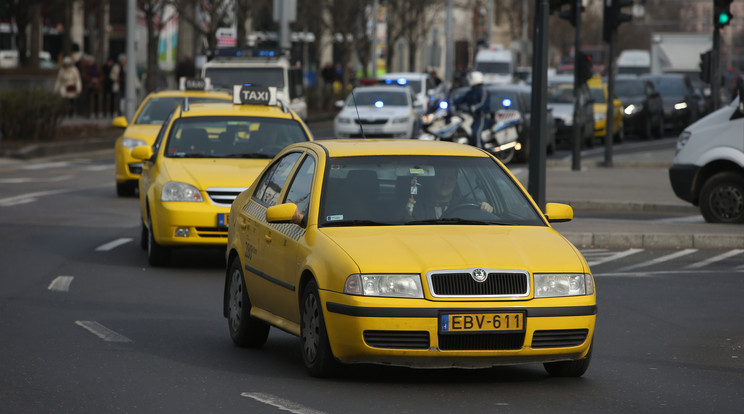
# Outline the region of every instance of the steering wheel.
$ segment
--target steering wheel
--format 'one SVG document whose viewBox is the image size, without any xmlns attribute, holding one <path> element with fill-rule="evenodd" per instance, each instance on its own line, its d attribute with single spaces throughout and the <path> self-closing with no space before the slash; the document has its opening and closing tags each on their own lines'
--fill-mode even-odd
<svg viewBox="0 0 744 414">
<path fill-rule="evenodd" d="M 469 202 L 463 202 L 465 203 L 460 203 L 448 208 L 442 215 L 443 218 L 449 218 L 453 216 L 455 212 L 467 210 L 472 209 L 481 210 L 480 204 Z"/>
</svg>

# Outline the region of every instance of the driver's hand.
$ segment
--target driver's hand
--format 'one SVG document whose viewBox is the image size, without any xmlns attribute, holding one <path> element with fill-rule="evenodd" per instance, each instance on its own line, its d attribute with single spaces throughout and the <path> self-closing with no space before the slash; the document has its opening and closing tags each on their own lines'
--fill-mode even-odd
<svg viewBox="0 0 744 414">
<path fill-rule="evenodd" d="M 493 208 L 490 204 L 486 202 L 482 202 L 480 205 L 481 210 L 485 211 L 489 213 L 493 213 Z"/>
</svg>

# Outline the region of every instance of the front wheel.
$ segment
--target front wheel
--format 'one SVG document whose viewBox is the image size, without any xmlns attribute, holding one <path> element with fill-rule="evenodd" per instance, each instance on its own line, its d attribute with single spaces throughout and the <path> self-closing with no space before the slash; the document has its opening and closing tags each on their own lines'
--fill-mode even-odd
<svg viewBox="0 0 744 414">
<path fill-rule="evenodd" d="M 545 369 L 550 375 L 558 377 L 581 377 L 586 371 L 590 365 L 593 348 L 593 343 L 592 343 L 585 358 L 576 360 L 552 362 L 543 364 Z"/>
<path fill-rule="evenodd" d="M 714 175 L 706 181 L 702 188 L 700 195 L 700 206 L 701 212 L 705 220 L 712 223 L 720 223 L 739 224 L 744 223 L 744 177 L 739 174 L 732 172 L 723 172 Z"/>
<path fill-rule="evenodd" d="M 303 360 L 306 368 L 311 376 L 318 377 L 323 377 L 331 375 L 337 369 L 337 363 L 333 355 L 328 338 L 322 310 L 322 306 L 318 291 L 317 281 L 313 280 L 308 283 L 303 292 L 301 302 L 301 339 Z"/>
<path fill-rule="evenodd" d="M 227 279 L 226 303 L 228 323 L 230 335 L 234 343 L 238 346 L 242 347 L 259 348 L 264 345 L 268 337 L 270 326 L 261 320 L 251 317 L 250 312 L 252 307 L 246 287 L 240 262 L 240 260 L 234 259 L 228 272 Z"/>
<path fill-rule="evenodd" d="M 154 267 L 163 266 L 169 262 L 171 251 L 169 247 L 163 246 L 156 242 L 154 235 L 153 224 L 151 217 L 149 217 L 148 220 L 149 228 L 148 226 L 147 251 L 149 264 Z"/>
</svg>

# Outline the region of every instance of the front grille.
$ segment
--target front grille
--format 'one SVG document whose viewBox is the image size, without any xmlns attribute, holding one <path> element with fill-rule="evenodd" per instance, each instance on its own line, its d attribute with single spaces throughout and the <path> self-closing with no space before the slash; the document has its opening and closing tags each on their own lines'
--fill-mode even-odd
<svg viewBox="0 0 744 414">
<path fill-rule="evenodd" d="M 524 342 L 525 334 L 521 332 L 519 333 L 471 334 L 454 334 L 448 335 L 440 334 L 438 337 L 440 350 L 517 350 L 522 348 Z"/>
<path fill-rule="evenodd" d="M 206 190 L 209 197 L 211 201 L 215 204 L 219 206 L 230 206 L 236 197 L 243 191 L 248 187 L 233 188 L 235 187 L 226 187 L 224 188 L 209 188 Z"/>
<path fill-rule="evenodd" d="M 355 123 L 363 125 L 382 125 L 386 124 L 388 120 L 386 119 L 355 119 Z"/>
<path fill-rule="evenodd" d="M 532 348 L 548 348 L 571 347 L 581 345 L 585 341 L 588 334 L 588 329 L 574 329 L 572 330 L 542 330 L 534 332 L 532 342 Z"/>
<path fill-rule="evenodd" d="M 429 349 L 429 333 L 426 331 L 364 331 L 363 335 L 365 343 L 371 347 L 378 348 L 411 349 Z"/>
<path fill-rule="evenodd" d="M 431 273 L 429 276 L 433 296 L 526 296 L 529 292 L 529 275 L 525 272 L 509 272 L 487 271 L 488 275 L 485 281 L 481 282 L 475 281 L 469 271 L 460 271 L 456 272 L 451 272 Z"/>
<path fill-rule="evenodd" d="M 228 227 L 196 227 L 195 229 L 198 237 L 205 238 L 228 238 Z"/>
</svg>

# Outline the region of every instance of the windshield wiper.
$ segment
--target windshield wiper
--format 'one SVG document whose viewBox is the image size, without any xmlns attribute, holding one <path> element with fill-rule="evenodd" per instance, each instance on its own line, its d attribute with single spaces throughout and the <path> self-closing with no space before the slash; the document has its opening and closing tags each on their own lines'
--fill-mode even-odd
<svg viewBox="0 0 744 414">
<path fill-rule="evenodd" d="M 370 220 L 339 220 L 337 221 L 333 221 L 327 222 L 323 225 L 329 227 L 342 226 L 389 226 L 393 224 L 387 223 Z"/>
<path fill-rule="evenodd" d="M 415 225 L 438 224 L 455 224 L 478 225 L 510 225 L 510 223 L 506 223 L 493 221 L 477 220 L 457 218 L 441 218 L 437 219 L 430 219 L 409 221 L 404 224 L 409 225 Z"/>
</svg>

